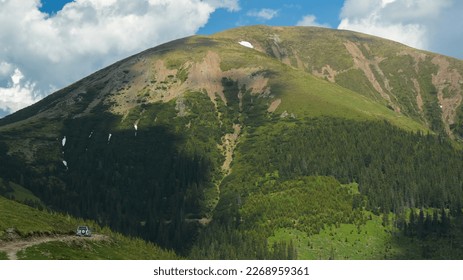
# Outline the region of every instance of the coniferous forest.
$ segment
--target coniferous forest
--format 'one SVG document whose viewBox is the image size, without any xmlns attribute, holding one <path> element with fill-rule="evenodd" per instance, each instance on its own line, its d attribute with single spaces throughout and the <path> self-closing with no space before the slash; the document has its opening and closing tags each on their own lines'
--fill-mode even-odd
<svg viewBox="0 0 463 280">
<path fill-rule="evenodd" d="M 141 237 L 194 258 L 260 258 L 280 259 L 297 258 L 297 247 L 290 241 L 281 241 L 270 244 L 268 238 L 281 228 L 292 228 L 311 236 L 332 225 L 348 224 L 361 225 L 367 223 L 368 215 L 395 215 L 389 223 L 407 238 L 447 238 L 456 219 L 461 217 L 462 168 L 463 162 L 461 151 L 445 138 L 436 135 L 404 131 L 384 122 L 357 121 L 328 118 L 287 119 L 283 121 L 268 119 L 260 126 L 250 127 L 245 131 L 246 136 L 237 147 L 232 173 L 220 182 L 220 199 L 206 227 L 197 221 L 208 214 L 208 192 L 214 192 L 216 181 L 210 179 L 218 176 L 221 156 L 218 152 L 215 158 L 210 156 L 210 144 L 216 139 L 212 129 L 198 133 L 202 139 L 193 145 L 191 136 L 187 139 L 161 123 L 149 129 L 137 131 L 114 131 L 109 141 L 103 125 L 95 126 L 91 119 L 80 119 L 68 126 L 81 128 L 64 132 L 68 140 L 62 150 L 68 166 L 47 162 L 38 163 L 31 169 L 15 164 L 15 158 L 2 153 L 2 161 L 11 163 L 2 167 L 4 179 L 22 183 L 27 186 L 52 208 L 95 220 L 127 234 Z M 137 145 L 145 136 L 150 145 Z M 109 117 L 105 120 L 110 123 L 116 120 Z"/>
</svg>

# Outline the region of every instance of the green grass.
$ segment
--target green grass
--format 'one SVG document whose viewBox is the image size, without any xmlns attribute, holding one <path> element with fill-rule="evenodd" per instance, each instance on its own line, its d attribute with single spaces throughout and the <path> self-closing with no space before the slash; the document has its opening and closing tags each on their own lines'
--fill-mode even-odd
<svg viewBox="0 0 463 280">
<path fill-rule="evenodd" d="M 418 260 L 428 259 L 447 260 L 462 260 L 463 254 L 461 250 L 463 224 L 461 218 L 454 220 L 450 234 L 445 237 L 430 235 L 422 239 L 406 236 L 398 230 L 390 225 L 386 226 L 382 224 L 382 216 L 375 215 L 369 212 L 365 212 L 365 216 L 372 217 L 363 225 L 345 224 L 326 226 L 320 233 L 309 236 L 305 233 L 294 228 L 280 228 L 274 231 L 273 235 L 268 238 L 269 247 L 278 242 L 292 242 L 296 249 L 298 259 L 310 260 L 319 259 L 325 260 L 330 259 L 369 260 L 393 259 Z M 388 219 L 394 219 L 392 212 Z"/>
<path fill-rule="evenodd" d="M 8 260 L 7 254 L 4 252 L 0 251 L 0 260 Z"/>
<path fill-rule="evenodd" d="M 391 238 L 390 233 L 386 232 L 386 228 L 382 226 L 380 217 L 372 215 L 372 220 L 368 220 L 365 225 L 358 226 L 351 224 L 341 224 L 339 227 L 331 226 L 322 231 L 318 234 L 310 237 L 310 250 L 301 257 L 309 259 L 354 259 L 358 260 L 363 259 L 388 259 L 385 255 L 385 251 Z"/>
<path fill-rule="evenodd" d="M 400 246 L 393 246 L 392 236 L 389 232 L 390 228 L 383 227 L 381 217 L 368 213 L 364 213 L 372 218 L 362 225 L 344 224 L 327 226 L 317 234 L 309 236 L 303 232 L 290 228 L 280 228 L 268 239 L 270 244 L 280 241 L 292 241 L 296 248 L 298 255 L 298 259 L 306 259 L 310 260 L 319 259 L 344 259 L 359 260 L 382 259 L 389 259 L 400 254 L 401 250 Z"/>
<path fill-rule="evenodd" d="M 323 28 L 307 28 L 295 27 L 282 29 L 265 26 L 251 26 L 253 27 L 238 28 L 225 31 L 213 35 L 214 38 L 226 38 L 232 41 L 237 45 L 237 42 L 241 40 L 247 40 L 264 50 L 269 55 L 274 56 L 274 38 L 278 43 L 278 45 L 282 51 L 282 56 L 290 59 L 292 66 L 296 66 L 296 59 L 294 59 L 296 55 L 307 63 L 312 67 L 319 69 L 329 63 L 335 69 L 343 69 L 351 67 L 353 63 L 342 43 L 344 38 L 338 36 L 341 32 Z"/>
<path fill-rule="evenodd" d="M 62 234 L 73 233 L 78 225 L 85 222 L 82 220 L 73 218 L 62 214 L 45 212 L 30 207 L 7 199 L 0 196 L 0 239 L 5 238 L 7 229 L 14 228 L 15 230 L 20 236 L 25 237 L 40 233 L 45 234 Z M 91 226 L 95 227 L 97 225 L 93 224 Z"/>
<path fill-rule="evenodd" d="M 7 230 L 14 229 L 14 232 L 21 238 L 56 234 L 67 235 L 73 235 L 77 226 L 82 224 L 89 225 L 96 233 L 106 235 L 108 238 L 104 241 L 93 241 L 84 239 L 65 242 L 54 242 L 44 243 L 28 248 L 22 252 L 18 252 L 18 257 L 22 259 L 179 259 L 174 253 L 160 248 L 151 243 L 146 242 L 140 239 L 130 238 L 111 231 L 107 228 L 102 228 L 92 221 L 86 221 L 57 213 L 50 213 L 38 210 L 0 196 L 0 239 L 8 239 L 8 235 Z M 0 251 L 0 259 L 7 259 L 5 254 Z"/>
<path fill-rule="evenodd" d="M 164 250 L 150 243 L 147 243 L 139 239 L 133 239 L 121 236 L 113 233 L 111 240 L 99 241 L 92 241 L 84 238 L 65 242 L 54 241 L 27 248 L 18 253 L 18 259 L 29 260 L 128 260 L 173 260 L 179 258 L 173 252 Z"/>
<path fill-rule="evenodd" d="M 372 100 L 377 102 L 381 104 L 387 105 L 387 102 L 380 96 L 376 92 L 373 86 L 370 82 L 365 75 L 362 70 L 358 69 L 351 69 L 344 72 L 340 73 L 336 76 L 336 83 L 343 87 L 368 97 Z"/>
<path fill-rule="evenodd" d="M 375 102 L 368 98 L 344 88 L 306 74 L 302 72 L 295 72 L 286 75 L 280 80 L 274 83 L 282 90 L 282 102 L 275 113 L 279 114 L 285 111 L 296 114 L 297 117 L 307 116 L 311 117 L 324 116 L 328 116 L 360 120 L 376 120 L 385 119 L 397 126 L 407 130 L 418 131 L 416 130 L 427 131 L 425 127 L 417 122 L 400 114 L 394 112 L 385 106 Z M 287 72 L 291 72 L 288 66 Z"/>
</svg>

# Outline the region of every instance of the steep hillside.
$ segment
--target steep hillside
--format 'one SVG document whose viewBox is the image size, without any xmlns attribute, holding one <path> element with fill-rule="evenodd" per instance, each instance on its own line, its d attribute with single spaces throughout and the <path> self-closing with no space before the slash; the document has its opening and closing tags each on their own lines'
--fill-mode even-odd
<svg viewBox="0 0 463 280">
<path fill-rule="evenodd" d="M 288 27 L 272 27 L 261 26 L 253 28 L 240 28 L 227 31 L 217 34 L 217 38 L 228 38 L 235 41 L 240 40 L 247 40 L 254 45 L 256 49 L 278 59 L 284 63 L 295 68 L 300 69 L 331 82 L 352 90 L 426 125 L 434 131 L 444 131 L 451 136 L 462 137 L 462 130 L 463 62 L 457 59 L 410 48 L 395 42 L 354 32 L 334 30 L 322 28 Z"/>
<path fill-rule="evenodd" d="M 362 227 L 374 228 L 376 233 L 386 230 L 374 246 L 392 246 L 392 235 L 413 239 L 419 231 L 420 244 L 444 244 L 457 229 L 440 230 L 448 222 L 458 226 L 463 198 L 462 155 L 458 142 L 461 87 L 460 83 L 461 61 L 411 49 L 395 43 L 357 33 L 316 28 L 274 28 L 258 26 L 231 30 L 211 36 L 195 36 L 167 43 L 128 58 L 99 71 L 0 121 L 0 194 L 38 207 L 61 211 L 96 222 L 126 234 L 141 237 L 187 257 L 200 258 L 302 258 L 315 256 L 308 245 L 295 244 L 296 240 L 314 240 L 329 228 L 357 227 L 360 235 Z M 416 225 L 411 214 L 419 209 L 436 213 L 433 230 L 404 231 Z M 418 256 L 401 254 L 397 248 L 385 255 L 389 258 L 439 258 L 446 255 L 431 249 Z M 445 88 L 441 82 L 448 75 L 434 63 L 439 58 L 448 62 L 446 70 L 453 72 L 451 83 Z M 385 256 L 347 252 L 343 258 L 381 258 Z M 440 246 L 449 249 L 448 257 L 459 257 L 450 246 Z M 384 225 L 374 227 L 379 219 L 383 219 Z M 384 222 L 391 215 L 392 226 Z M 332 256 L 325 252 L 320 257 Z"/>
<path fill-rule="evenodd" d="M 94 222 L 74 218 L 68 215 L 40 211 L 24 205 L 11 201 L 0 196 L 0 259 L 118 259 L 178 259 L 174 253 L 162 250 L 155 246 L 138 239 L 129 238 L 113 232 L 107 228 L 102 228 Z M 93 236 L 88 238 L 74 236 L 78 225 L 89 225 L 93 230 Z"/>
</svg>

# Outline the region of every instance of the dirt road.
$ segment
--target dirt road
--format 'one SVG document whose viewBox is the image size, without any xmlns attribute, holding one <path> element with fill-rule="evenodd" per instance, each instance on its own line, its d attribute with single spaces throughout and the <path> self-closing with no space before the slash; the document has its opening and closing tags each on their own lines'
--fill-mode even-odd
<svg viewBox="0 0 463 280">
<path fill-rule="evenodd" d="M 27 248 L 33 246 L 43 243 L 55 241 L 59 241 L 63 242 L 75 240 L 84 240 L 101 241 L 106 240 L 110 237 L 103 235 L 97 234 L 93 234 L 92 237 L 82 237 L 71 235 L 52 236 L 42 237 L 36 237 L 28 239 L 10 241 L 8 242 L 4 242 L 0 241 L 0 251 L 6 252 L 9 259 L 12 260 L 17 260 L 17 253 L 22 250 Z"/>
</svg>

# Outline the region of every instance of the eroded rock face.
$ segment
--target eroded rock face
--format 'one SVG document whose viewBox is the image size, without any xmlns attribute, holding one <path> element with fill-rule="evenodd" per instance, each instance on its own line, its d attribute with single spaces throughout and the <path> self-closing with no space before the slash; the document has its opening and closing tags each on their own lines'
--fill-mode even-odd
<svg viewBox="0 0 463 280">
<path fill-rule="evenodd" d="M 449 126 L 455 123 L 457 110 L 461 103 L 463 98 L 462 93 L 462 86 L 461 82 L 463 81 L 462 75 L 455 69 L 450 66 L 450 63 L 447 58 L 439 55 L 436 55 L 431 62 L 438 66 L 438 73 L 432 75 L 432 82 L 437 90 L 437 94 L 440 106 L 442 110 L 442 119 L 445 125 L 445 129 L 450 136 L 451 133 Z"/>
<path fill-rule="evenodd" d="M 132 65 L 126 73 L 133 73 L 129 81 L 117 89 L 112 91 L 111 101 L 114 105 L 110 108 L 114 113 L 125 115 L 133 108 L 139 105 L 140 102 L 152 103 L 160 101 L 167 102 L 180 97 L 187 91 L 201 91 L 208 95 L 212 103 L 217 106 L 216 101 L 217 96 L 224 104 L 228 104 L 224 92 L 222 81 L 223 77 L 237 82 L 240 89 L 244 88 L 251 91 L 252 94 L 270 94 L 270 88 L 268 84 L 269 79 L 260 74 L 254 74 L 262 69 L 257 67 L 253 68 L 247 68 L 233 69 L 226 71 L 222 71 L 220 65 L 221 59 L 218 53 L 212 51 L 208 51 L 202 60 L 198 62 L 186 61 L 181 68 L 184 72 L 185 78 L 181 79 L 178 69 L 168 69 L 162 58 L 152 58 L 153 62 L 149 62 L 149 58 L 140 61 Z M 181 115 L 185 112 L 185 108 L 181 106 L 181 100 L 178 106 Z"/>
<path fill-rule="evenodd" d="M 352 56 L 354 63 L 354 69 L 360 69 L 364 73 L 368 80 L 376 91 L 381 95 L 396 112 L 400 113 L 401 109 L 391 98 L 391 94 L 392 88 L 390 87 L 388 79 L 387 79 L 378 64 L 385 58 L 376 57 L 373 59 L 367 59 L 357 45 L 352 42 L 348 41 L 344 43 L 346 48 Z M 375 75 L 374 70 L 378 73 L 382 80 L 378 80 Z"/>
</svg>

